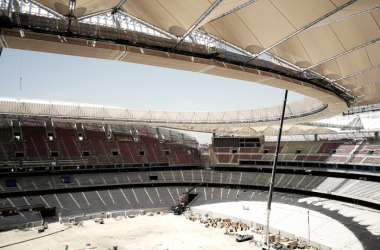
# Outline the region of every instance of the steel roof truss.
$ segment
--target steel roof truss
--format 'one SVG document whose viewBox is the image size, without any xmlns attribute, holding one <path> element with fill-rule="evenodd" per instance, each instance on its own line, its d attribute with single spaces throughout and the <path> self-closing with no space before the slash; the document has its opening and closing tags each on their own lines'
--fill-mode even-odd
<svg viewBox="0 0 380 250">
<path fill-rule="evenodd" d="M 314 28 L 316 28 L 326 25 L 340 21 L 353 17 L 363 14 L 373 11 L 380 9 L 380 6 L 367 10 L 354 14 L 340 18 L 323 24 L 313 27 Z"/>
<path fill-rule="evenodd" d="M 306 69 L 310 69 L 317 66 L 329 61 L 337 58 L 347 54 L 356 50 L 364 47 L 374 43 L 380 41 L 380 38 L 374 40 L 359 46 L 347 51 L 330 58 L 327 59 L 319 63 L 313 65 L 305 69 L 306 71 Z"/>
<path fill-rule="evenodd" d="M 42 9 L 47 10 L 45 11 L 49 12 L 54 15 L 64 20 L 68 18 L 64 16 L 54 10 L 53 10 L 42 4 L 34 0 L 28 0 L 24 2 L 28 3 L 28 2 L 33 4 L 37 6 Z"/>
<path fill-rule="evenodd" d="M 149 23 L 134 16 L 128 13 L 119 10 L 118 12 L 122 15 L 131 19 L 139 23 L 144 25 L 149 28 L 159 33 L 160 33 L 165 36 L 171 38 L 175 40 L 178 40 L 178 38 L 170 33 L 155 26 Z"/>
<path fill-rule="evenodd" d="M 181 43 L 182 43 L 191 32 L 194 31 L 199 24 L 200 23 L 218 6 L 223 0 L 217 0 L 200 18 L 191 26 L 177 43 L 174 49 Z"/>
<path fill-rule="evenodd" d="M 379 65 L 372 67 L 358 72 L 351 74 L 341 78 L 335 80 L 335 81 L 339 81 L 353 76 L 367 72 L 380 67 L 380 65 Z"/>
<path fill-rule="evenodd" d="M 286 41 L 296 35 L 311 27 L 317 23 L 318 23 L 321 21 L 334 14 L 350 5 L 356 2 L 358 0 L 352 0 L 350 1 L 338 8 L 334 10 L 320 18 L 316 20 L 311 23 L 300 29 L 288 36 L 279 41 L 262 51 L 254 58 L 256 58 L 261 55 L 264 54 L 278 45 Z"/>
</svg>

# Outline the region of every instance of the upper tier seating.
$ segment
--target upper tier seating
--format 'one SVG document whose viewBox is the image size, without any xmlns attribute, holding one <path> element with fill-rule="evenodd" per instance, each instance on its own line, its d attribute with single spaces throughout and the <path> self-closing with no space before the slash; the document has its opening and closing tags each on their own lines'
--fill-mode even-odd
<svg viewBox="0 0 380 250">
<path fill-rule="evenodd" d="M 321 155 L 319 156 L 307 156 L 305 160 L 306 161 L 315 161 L 322 162 L 326 161 L 329 156 Z"/>
<path fill-rule="evenodd" d="M 57 141 L 48 141 L 46 142 L 50 151 L 55 151 L 55 152 L 59 151 L 58 148 Z"/>
<path fill-rule="evenodd" d="M 146 155 L 148 162 L 155 162 L 168 163 L 169 161 L 167 156 L 163 154 L 163 153 L 160 148 L 159 143 L 159 141 L 154 137 L 150 137 L 140 136 L 142 142 L 144 143 L 149 155 Z"/>
<path fill-rule="evenodd" d="M 137 129 L 140 136 L 149 137 L 154 137 L 154 134 L 151 127 L 145 126 L 137 126 Z"/>
<path fill-rule="evenodd" d="M 336 151 L 336 154 L 348 154 L 355 148 L 356 144 L 354 143 L 344 143 L 346 144 L 339 145 Z"/>
<path fill-rule="evenodd" d="M 48 157 L 48 152 L 45 141 L 46 137 L 46 131 L 43 122 L 39 120 L 23 120 L 22 123 L 22 128 L 25 141 L 26 139 L 26 143 L 27 153 L 28 157 Z"/>
<path fill-rule="evenodd" d="M 135 147 L 136 145 L 137 150 L 142 150 L 143 152 L 144 148 L 141 142 L 134 142 Z"/>
<path fill-rule="evenodd" d="M 215 147 L 213 148 L 215 153 L 221 152 L 222 153 L 229 153 L 230 152 L 230 148 L 223 148 Z"/>
<path fill-rule="evenodd" d="M 350 161 L 350 162 L 355 163 L 360 163 L 364 158 L 365 157 L 360 157 L 357 156 L 353 157 Z"/>
<path fill-rule="evenodd" d="M 13 148 L 14 144 L 10 141 L 12 137 L 12 130 L 10 124 L 10 120 L 7 119 L 3 117 L 0 117 L 0 160 L 4 160 L 8 161 L 9 160 L 13 157 L 12 153 L 13 153 L 12 147 Z"/>
<path fill-rule="evenodd" d="M 275 153 L 276 149 L 276 147 L 274 146 L 264 146 L 263 148 L 264 150 L 268 150 L 268 153 Z M 279 149 L 279 153 L 282 151 L 283 147 L 284 146 L 280 146 Z"/>
<path fill-rule="evenodd" d="M 13 141 L 13 147 L 15 151 L 24 151 L 24 142 L 22 141 Z"/>
<path fill-rule="evenodd" d="M 380 164 L 380 158 L 371 157 L 367 157 L 364 161 L 363 163 L 378 164 Z"/>
<path fill-rule="evenodd" d="M 114 141 L 107 141 L 107 143 L 110 149 L 116 149 L 114 150 L 118 149 L 117 146 L 116 142 Z"/>
<path fill-rule="evenodd" d="M 164 151 L 165 150 L 169 150 L 170 149 L 166 143 L 164 142 L 165 143 L 161 143 L 161 145 Z"/>
<path fill-rule="evenodd" d="M 120 141 L 132 141 L 132 138 L 131 131 L 126 128 L 128 127 L 121 125 L 112 125 L 111 127 L 113 135 L 114 135 L 115 139 L 115 140 Z"/>
<path fill-rule="evenodd" d="M 217 154 L 216 156 L 219 163 L 229 163 L 231 159 L 231 156 L 233 155 L 227 154 Z"/>
<path fill-rule="evenodd" d="M 144 159 L 143 156 L 137 155 L 133 146 L 133 142 L 129 141 L 119 141 L 119 147 L 122 153 L 121 158 L 124 164 L 125 163 L 144 163 Z"/>
<path fill-rule="evenodd" d="M 75 133 L 74 126 L 72 123 L 68 123 L 54 122 L 55 129 L 59 142 L 60 147 L 61 149 L 62 155 L 66 157 L 66 156 L 70 157 L 71 156 L 80 156 L 80 154 L 75 140 L 76 136 Z"/>
<path fill-rule="evenodd" d="M 82 151 L 89 151 L 90 149 L 88 143 L 88 141 L 86 140 L 82 140 L 84 141 L 79 141 Z"/>
<path fill-rule="evenodd" d="M 91 144 L 95 154 L 98 155 L 108 155 L 108 154 L 105 142 L 105 135 L 102 126 L 98 124 L 84 124 L 86 131 L 87 138 Z"/>
<path fill-rule="evenodd" d="M 318 151 L 318 153 L 329 153 L 332 151 L 330 150 L 336 149 L 340 146 L 344 144 L 342 143 L 330 143 L 326 142 L 325 144 L 324 142 Z"/>
<path fill-rule="evenodd" d="M 296 160 L 297 161 L 302 161 L 306 160 L 307 156 L 305 155 L 297 155 Z"/>
<path fill-rule="evenodd" d="M 348 157 L 335 156 L 331 156 L 328 160 L 328 162 L 346 162 L 348 159 Z"/>
<path fill-rule="evenodd" d="M 315 154 L 319 151 L 318 150 L 322 144 L 322 142 L 318 141 L 309 141 L 301 143 L 297 141 L 288 141 L 284 147 L 284 148 L 282 151 L 282 153 L 289 153 L 293 154 L 297 152 L 297 150 L 301 150 L 301 153 L 304 154 Z"/>
<path fill-rule="evenodd" d="M 240 153 L 259 153 L 260 149 L 261 148 L 240 148 Z"/>
<path fill-rule="evenodd" d="M 171 155 L 176 164 L 182 164 L 195 163 L 193 157 L 192 159 L 191 155 L 187 154 L 184 149 L 184 146 L 180 145 L 170 145 Z"/>
<path fill-rule="evenodd" d="M 235 154 L 233 158 L 232 163 L 236 163 L 240 161 L 238 160 L 261 160 L 263 155 L 262 154 L 258 155 L 249 155 Z"/>
<path fill-rule="evenodd" d="M 354 154 L 367 154 L 369 150 L 365 149 L 360 149 L 362 150 L 356 151 L 355 150 Z"/>
</svg>

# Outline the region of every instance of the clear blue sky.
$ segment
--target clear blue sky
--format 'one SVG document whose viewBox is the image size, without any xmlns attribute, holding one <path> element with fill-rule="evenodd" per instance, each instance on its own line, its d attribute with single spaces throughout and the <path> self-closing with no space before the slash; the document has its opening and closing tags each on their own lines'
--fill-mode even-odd
<svg viewBox="0 0 380 250">
<path fill-rule="evenodd" d="M 87 58 L 9 49 L 3 49 L 0 59 L 0 96 L 55 100 L 87 103 L 138 109 L 185 111 L 218 111 L 269 107 L 282 104 L 284 91 L 260 84 L 196 73 L 122 62 Z M 290 91 L 288 102 L 301 100 L 304 96 Z M 200 136 L 194 134 L 202 144 L 209 141 L 209 136 Z M 22 77 L 22 88 L 20 91 L 20 77 Z"/>
</svg>

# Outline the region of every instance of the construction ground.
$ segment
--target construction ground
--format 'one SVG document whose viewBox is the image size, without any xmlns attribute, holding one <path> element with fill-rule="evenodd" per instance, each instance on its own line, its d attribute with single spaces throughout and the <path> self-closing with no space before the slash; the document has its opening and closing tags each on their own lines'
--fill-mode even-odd
<svg viewBox="0 0 380 250">
<path fill-rule="evenodd" d="M 104 219 L 104 224 L 99 224 L 91 220 L 84 222 L 84 227 L 73 226 L 69 228 L 61 224 L 57 223 L 49 224 L 49 228 L 42 233 L 38 233 L 37 228 L 25 230 L 16 230 L 0 233 L 0 249 L 15 250 L 23 249 L 34 250 L 64 250 L 67 244 L 69 250 L 75 250 L 94 249 L 101 250 L 113 249 L 113 246 L 118 246 L 117 250 L 159 250 L 194 249 L 198 250 L 202 249 L 206 250 L 232 249 L 238 250 L 243 249 L 251 249 L 253 250 L 260 249 L 247 242 L 236 243 L 235 237 L 224 235 L 225 229 L 207 228 L 202 224 L 185 219 L 185 216 L 176 216 L 172 214 L 166 215 L 144 216 L 138 216 L 134 218 L 124 218 L 119 221 L 112 219 Z"/>
</svg>

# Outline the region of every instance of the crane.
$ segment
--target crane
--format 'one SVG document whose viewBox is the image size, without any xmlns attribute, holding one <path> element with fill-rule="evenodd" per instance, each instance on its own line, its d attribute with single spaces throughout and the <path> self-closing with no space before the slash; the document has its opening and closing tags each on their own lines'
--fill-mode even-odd
<svg viewBox="0 0 380 250">
<path fill-rule="evenodd" d="M 179 215 L 183 213 L 187 204 L 184 203 L 183 200 L 186 196 L 187 195 L 193 190 L 197 187 L 204 184 L 205 183 L 199 183 L 194 186 L 189 190 L 187 192 L 183 193 L 183 195 L 179 197 L 178 204 L 176 206 L 172 206 L 172 213 L 173 211 L 175 215 Z"/>
</svg>

